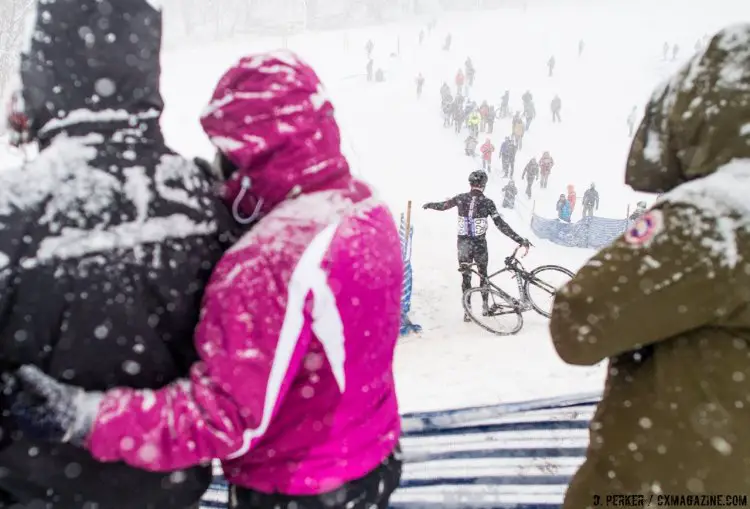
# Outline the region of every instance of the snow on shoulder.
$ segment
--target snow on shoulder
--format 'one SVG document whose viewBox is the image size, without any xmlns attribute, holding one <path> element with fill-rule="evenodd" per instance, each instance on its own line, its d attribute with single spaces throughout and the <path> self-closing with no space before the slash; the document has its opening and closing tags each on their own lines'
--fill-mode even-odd
<svg viewBox="0 0 750 509">
<path fill-rule="evenodd" d="M 0 231 L 11 221 L 35 221 L 46 233 L 29 257 L 22 259 L 22 267 L 27 269 L 56 260 L 88 257 L 112 251 L 132 251 L 145 244 L 212 234 L 218 229 L 215 220 L 197 221 L 187 215 L 192 211 L 200 211 L 203 205 L 189 192 L 200 186 L 200 170 L 187 160 L 168 154 L 162 156 L 155 170 L 148 176 L 145 168 L 136 164 L 113 173 L 95 167 L 92 162 L 97 156 L 97 147 L 104 141 L 101 135 L 92 134 L 82 137 L 59 136 L 26 167 L 0 172 Z M 155 217 L 153 205 L 154 200 L 175 205 L 175 213 Z M 122 202 L 129 203 L 135 213 L 127 220 L 119 212 Z M 12 254 L 0 252 L 0 271 L 11 263 Z M 24 220 L 19 214 L 27 214 Z"/>
<path fill-rule="evenodd" d="M 43 134 L 53 130 L 62 129 L 74 125 L 84 123 L 109 122 L 128 122 L 135 125 L 141 120 L 158 119 L 161 114 L 159 110 L 153 108 L 143 112 L 134 113 L 121 109 L 117 110 L 111 109 L 97 111 L 93 111 L 88 109 L 79 109 L 71 111 L 63 117 L 49 120 L 45 125 L 40 128 L 39 134 Z"/>
<path fill-rule="evenodd" d="M 748 78 L 750 71 L 747 64 L 750 59 L 750 24 L 745 23 L 730 26 L 717 33 L 712 44 L 703 49 L 686 64 L 685 76 L 682 82 L 682 90 L 687 91 L 712 85 L 711 81 L 700 78 L 709 72 L 709 66 L 716 66 L 718 76 L 713 84 L 717 90 L 703 90 L 706 92 L 723 90 L 750 90 L 750 82 Z M 684 73 L 678 73 L 677 77 L 672 79 L 672 84 L 675 84 L 674 80 Z"/>
<path fill-rule="evenodd" d="M 739 231 L 750 233 L 750 178 L 750 158 L 733 159 L 733 160 L 718 168 L 716 172 L 703 178 L 688 182 L 679 186 L 662 197 L 662 201 L 691 205 L 697 209 L 698 213 L 692 213 L 693 226 L 699 229 L 702 244 L 709 249 L 718 259 L 720 264 L 734 269 L 743 256 L 739 250 L 736 236 Z M 710 233 L 702 227 L 705 218 L 717 222 Z"/>
<path fill-rule="evenodd" d="M 107 194 L 109 186 L 106 182 L 112 179 L 110 175 L 99 172 L 90 166 L 90 161 L 96 157 L 97 152 L 94 145 L 103 141 L 102 135 L 93 134 L 85 137 L 72 138 L 60 136 L 32 162 L 27 167 L 0 172 L 0 216 L 7 216 L 17 210 L 28 210 L 39 207 L 45 202 L 46 216 L 55 211 L 66 210 L 70 204 L 85 196 L 92 198 L 88 203 L 91 212 L 95 213 L 100 211 L 98 198 Z M 64 193 L 53 196 L 50 201 L 51 192 L 62 182 L 73 178 L 81 178 L 83 185 L 69 189 L 71 193 Z"/>
<path fill-rule="evenodd" d="M 731 26 L 721 31 L 719 36 L 718 47 L 727 53 L 728 61 L 722 69 L 720 85 L 729 88 L 735 88 L 739 90 L 750 90 L 750 84 L 747 78 L 750 73 L 750 69 L 747 64 L 750 59 L 750 24 L 744 23 Z"/>
</svg>

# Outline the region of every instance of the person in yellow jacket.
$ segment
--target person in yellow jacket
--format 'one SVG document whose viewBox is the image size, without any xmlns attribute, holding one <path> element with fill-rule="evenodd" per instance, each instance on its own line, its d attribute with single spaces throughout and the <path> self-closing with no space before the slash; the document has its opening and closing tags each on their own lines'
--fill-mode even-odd
<svg viewBox="0 0 750 509">
<path fill-rule="evenodd" d="M 481 116 L 479 112 L 475 110 L 469 116 L 467 122 L 470 131 L 475 137 L 478 136 L 479 128 L 481 121 Z"/>
</svg>

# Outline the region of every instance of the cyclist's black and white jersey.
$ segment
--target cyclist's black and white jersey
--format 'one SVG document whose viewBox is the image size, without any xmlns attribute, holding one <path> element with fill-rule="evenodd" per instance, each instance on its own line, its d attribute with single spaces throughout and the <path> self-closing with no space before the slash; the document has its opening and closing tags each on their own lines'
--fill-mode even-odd
<svg viewBox="0 0 750 509">
<path fill-rule="evenodd" d="M 501 232 L 521 245 L 526 241 L 514 231 L 502 218 L 494 202 L 477 189 L 470 192 L 460 194 L 444 202 L 436 202 L 425 204 L 425 208 L 442 211 L 458 207 L 458 237 L 484 238 L 488 228 L 488 217 L 491 218 Z"/>
</svg>

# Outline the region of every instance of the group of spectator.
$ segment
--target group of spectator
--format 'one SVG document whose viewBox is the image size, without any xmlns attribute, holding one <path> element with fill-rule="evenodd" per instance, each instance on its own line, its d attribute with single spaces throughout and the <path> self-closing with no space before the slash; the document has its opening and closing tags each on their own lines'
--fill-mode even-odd
<svg viewBox="0 0 750 509">
<path fill-rule="evenodd" d="M 560 194 L 556 207 L 558 218 L 562 221 L 570 223 L 574 212 L 577 201 L 577 197 L 574 185 L 570 184 L 567 187 L 567 194 Z M 582 199 L 582 218 L 593 217 L 594 211 L 599 209 L 600 198 L 594 182 L 585 192 Z"/>
</svg>

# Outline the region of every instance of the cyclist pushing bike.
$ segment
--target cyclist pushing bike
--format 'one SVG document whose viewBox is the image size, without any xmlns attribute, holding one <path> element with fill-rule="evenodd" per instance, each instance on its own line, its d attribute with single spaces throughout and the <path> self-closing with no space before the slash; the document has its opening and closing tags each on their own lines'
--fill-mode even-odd
<svg viewBox="0 0 750 509">
<path fill-rule="evenodd" d="M 483 286 L 487 283 L 488 272 L 488 251 L 486 237 L 488 226 L 488 217 L 490 217 L 501 232 L 528 250 L 530 244 L 528 240 L 520 236 L 503 220 L 493 200 L 485 196 L 484 192 L 488 179 L 487 174 L 483 171 L 474 171 L 469 176 L 470 191 L 456 196 L 446 201 L 426 203 L 422 208 L 443 211 L 458 207 L 458 226 L 457 251 L 459 264 L 463 265 L 475 263 Z M 471 288 L 471 271 L 464 271 L 462 275 L 462 307 L 464 293 Z M 488 292 L 482 292 L 482 315 L 489 315 Z M 471 321 L 469 314 L 465 312 L 464 321 Z"/>
</svg>

